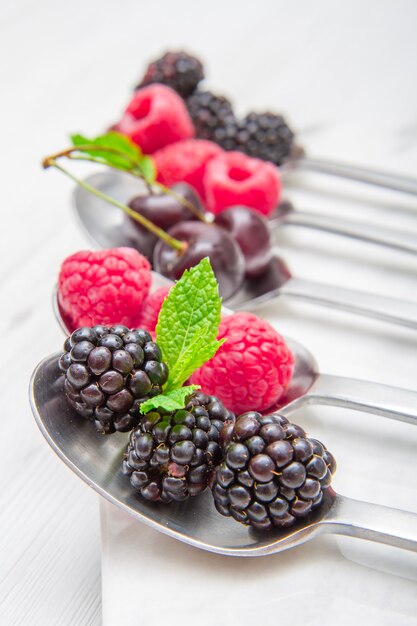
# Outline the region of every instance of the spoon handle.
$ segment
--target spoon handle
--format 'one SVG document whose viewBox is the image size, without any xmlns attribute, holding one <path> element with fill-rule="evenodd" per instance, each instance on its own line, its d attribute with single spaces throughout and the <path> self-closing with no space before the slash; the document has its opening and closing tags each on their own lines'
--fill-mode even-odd
<svg viewBox="0 0 417 626">
<path fill-rule="evenodd" d="M 303 405 L 314 404 L 336 406 L 366 412 L 417 425 L 417 392 L 377 383 L 324 374 L 319 374 L 307 393 L 293 401 L 280 410 L 284 415 L 288 415 Z"/>
<path fill-rule="evenodd" d="M 412 551 L 417 551 L 417 514 L 381 505 L 361 501 L 337 495 L 335 501 L 328 514 L 322 522 L 324 531 L 360 538 Z"/>
<path fill-rule="evenodd" d="M 269 299 L 273 295 L 287 295 L 318 304 L 400 325 L 417 329 L 417 303 L 387 297 L 331 285 L 322 284 L 317 282 L 291 278 L 283 285 L 269 294 Z"/>
<path fill-rule="evenodd" d="M 288 213 L 282 220 L 271 221 L 271 226 L 274 230 L 278 225 L 293 225 L 306 227 L 371 243 L 384 246 L 408 253 L 417 254 L 417 234 L 411 234 L 395 230 L 391 230 L 364 223 L 360 223 L 315 213 L 305 212 L 296 210 Z"/>
<path fill-rule="evenodd" d="M 317 172 L 347 179 L 413 195 L 417 195 L 417 179 L 388 172 L 349 164 L 306 157 L 301 157 L 290 162 L 289 168 L 293 166 L 298 169 Z"/>
</svg>

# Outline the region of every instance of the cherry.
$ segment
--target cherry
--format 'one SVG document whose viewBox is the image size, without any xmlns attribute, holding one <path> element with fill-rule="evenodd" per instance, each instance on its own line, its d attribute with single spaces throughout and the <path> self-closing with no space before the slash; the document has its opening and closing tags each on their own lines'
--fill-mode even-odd
<svg viewBox="0 0 417 626">
<path fill-rule="evenodd" d="M 129 207 L 166 231 L 179 222 L 183 221 L 196 219 L 195 215 L 175 197 L 166 193 L 139 195 L 133 198 L 129 203 Z M 132 242 L 137 249 L 149 259 L 151 259 L 155 245 L 158 240 L 157 236 L 149 231 L 132 218 L 127 217 L 126 224 L 126 231 L 130 231 Z M 170 187 L 172 191 L 189 202 L 200 212 L 204 212 L 200 199 L 192 187 L 185 183 L 178 183 Z M 132 232 L 131 226 L 133 223 L 135 230 Z"/>
<path fill-rule="evenodd" d="M 155 270 L 172 279 L 176 280 L 180 278 L 185 270 L 190 268 L 199 263 L 202 258 L 209 257 L 214 272 L 218 281 L 220 295 L 225 299 L 230 298 L 240 287 L 244 278 L 245 264 L 243 255 L 238 245 L 227 231 L 212 224 L 208 224 L 198 221 L 187 221 L 178 224 L 169 230 L 169 235 L 177 239 L 188 243 L 188 248 L 181 253 L 175 250 L 161 240 L 156 244 L 153 259 Z"/>
<path fill-rule="evenodd" d="M 242 250 L 245 259 L 246 267 L 246 276 L 252 278 L 260 275 L 265 272 L 272 258 L 271 240 L 268 222 L 260 213 L 246 206 L 233 206 L 216 215 L 215 219 L 215 223 L 226 229 L 237 242 Z"/>
</svg>

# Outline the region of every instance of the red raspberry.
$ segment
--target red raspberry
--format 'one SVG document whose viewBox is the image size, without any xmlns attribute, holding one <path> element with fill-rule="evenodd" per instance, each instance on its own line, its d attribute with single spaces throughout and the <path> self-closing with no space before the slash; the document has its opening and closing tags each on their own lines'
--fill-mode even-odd
<svg viewBox="0 0 417 626">
<path fill-rule="evenodd" d="M 213 159 L 208 163 L 203 181 L 207 206 L 210 211 L 216 214 L 231 206 L 238 205 L 243 205 L 256 210 L 265 215 L 269 215 L 279 203 L 281 192 L 281 182 L 277 168 L 271 163 L 250 157 L 240 152 L 225 152 Z"/>
<path fill-rule="evenodd" d="M 191 376 L 192 383 L 201 385 L 203 392 L 219 397 L 228 408 L 237 414 L 251 410 L 263 411 L 274 405 L 285 392 L 290 382 L 293 370 L 294 358 L 284 340 L 269 323 L 250 313 L 236 313 L 223 318 L 220 324 L 218 338 L 227 338 L 214 357 Z"/>
<path fill-rule="evenodd" d="M 163 286 L 147 296 L 144 302 L 139 319 L 138 326 L 154 334 L 158 319 L 159 313 L 163 303 L 171 288 L 170 286 Z"/>
<path fill-rule="evenodd" d="M 139 145 L 145 154 L 150 154 L 171 143 L 194 136 L 194 127 L 183 100 L 175 91 L 165 85 L 155 84 L 136 91 L 121 119 L 115 128 L 120 132 L 129 136 L 135 143 Z"/>
<path fill-rule="evenodd" d="M 183 141 L 170 145 L 154 154 L 154 158 L 159 182 L 167 186 L 171 186 L 178 182 L 185 182 L 190 184 L 199 194 L 203 201 L 205 197 L 204 193 L 203 178 L 207 164 L 210 160 L 224 151 L 216 144 L 207 140 L 191 140 Z"/>
<path fill-rule="evenodd" d="M 132 248 L 121 247 L 96 252 L 88 251 L 81 251 L 70 256 L 62 264 L 58 280 L 58 301 L 62 315 L 69 331 L 82 326 L 92 326 L 96 324 L 123 324 L 131 328 L 136 327 L 143 301 L 148 294 L 151 283 L 150 265 L 146 258 Z"/>
</svg>

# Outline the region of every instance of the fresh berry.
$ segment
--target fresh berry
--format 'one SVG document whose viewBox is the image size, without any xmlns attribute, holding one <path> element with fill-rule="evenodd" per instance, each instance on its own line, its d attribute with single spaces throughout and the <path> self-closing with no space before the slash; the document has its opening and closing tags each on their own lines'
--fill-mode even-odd
<svg viewBox="0 0 417 626">
<path fill-rule="evenodd" d="M 139 320 L 139 326 L 145 329 L 151 333 L 154 333 L 157 323 L 160 310 L 164 301 L 168 295 L 171 288 L 170 286 L 164 286 L 159 288 L 152 293 L 148 295 L 143 304 Z"/>
<path fill-rule="evenodd" d="M 64 344 L 64 352 L 59 361 L 59 366 L 65 377 L 64 389 L 69 404 L 83 417 L 94 422 L 99 433 L 108 434 L 118 431 L 130 431 L 139 421 L 139 405 L 153 396 L 160 394 L 168 376 L 168 367 L 162 360 L 161 351 L 148 332 L 141 329 L 131 329 L 121 324 L 111 326 L 98 325 L 91 328 L 81 327 L 74 331 Z"/>
<path fill-rule="evenodd" d="M 148 66 L 144 77 L 137 88 L 141 88 L 153 83 L 161 83 L 166 85 L 173 89 L 180 95 L 185 98 L 192 94 L 197 87 L 198 83 L 204 78 L 203 66 L 199 59 L 184 52 L 168 52 Z"/>
<path fill-rule="evenodd" d="M 246 275 L 249 278 L 257 277 L 266 271 L 272 258 L 271 236 L 267 219 L 256 211 L 244 206 L 235 206 L 224 210 L 216 216 L 215 223 L 227 230 L 238 243 L 245 257 Z"/>
<path fill-rule="evenodd" d="M 193 137 L 194 129 L 189 115 L 182 99 L 177 93 L 165 85 L 155 84 L 136 91 L 116 128 L 120 132 L 130 137 L 135 143 L 139 145 L 144 153 L 150 154 L 171 143 Z"/>
<path fill-rule="evenodd" d="M 153 411 L 141 417 L 139 425 L 132 431 L 122 467 L 123 474 L 130 476 L 131 485 L 146 499 L 154 501 L 181 501 L 201 493 L 206 489 L 210 472 L 222 459 L 221 448 L 219 442 L 219 433 L 225 422 L 233 422 L 234 416 L 218 399 L 196 392 L 190 398 L 186 408 L 170 413 Z"/>
<path fill-rule="evenodd" d="M 271 162 L 278 166 L 290 157 L 293 148 L 294 134 L 282 116 L 268 112 L 259 114 L 255 113 L 251 113 L 244 118 L 239 124 L 234 137 L 234 147 L 233 144 L 233 139 L 230 143 L 232 149 L 240 151 L 250 156 Z"/>
<path fill-rule="evenodd" d="M 208 162 L 216 156 L 222 153 L 221 148 L 208 140 L 189 140 L 178 142 L 156 152 L 153 156 L 157 172 L 157 180 L 170 188 L 174 183 L 185 182 L 192 186 L 204 201 L 204 194 L 203 179 Z"/>
<path fill-rule="evenodd" d="M 263 411 L 275 405 L 285 393 L 292 377 L 294 358 L 285 341 L 269 323 L 250 313 L 236 313 L 223 317 L 219 328 L 218 339 L 227 338 L 226 342 L 220 347 L 215 356 L 191 376 L 192 383 L 201 385 L 202 391 L 218 396 L 230 410 L 237 414 L 250 410 Z"/>
<path fill-rule="evenodd" d="M 203 258 L 209 257 L 214 272 L 218 281 L 220 294 L 225 300 L 229 298 L 239 289 L 243 282 L 245 269 L 244 257 L 238 245 L 226 230 L 213 224 L 208 224 L 198 221 L 180 223 L 170 229 L 169 234 L 173 237 L 188 244 L 187 249 L 180 253 L 161 240 L 156 244 L 153 261 L 155 270 L 169 278 L 176 280 L 180 278 L 185 270 L 197 265 Z"/>
<path fill-rule="evenodd" d="M 183 221 L 196 219 L 195 214 L 172 195 L 164 192 L 164 193 L 143 194 L 135 197 L 129 202 L 129 207 L 161 228 L 166 231 L 178 222 Z M 136 245 L 142 254 L 151 260 L 153 251 L 158 238 L 135 220 L 128 217 L 126 226 L 134 226 L 136 235 L 140 238 Z M 181 198 L 192 204 L 196 209 L 202 213 L 204 212 L 199 197 L 191 186 L 185 183 L 177 183 L 171 187 L 172 192 Z"/>
<path fill-rule="evenodd" d="M 122 247 L 97 251 L 80 251 L 67 258 L 62 264 L 58 279 L 58 301 L 61 314 L 69 330 L 82 326 L 92 326 L 96 324 L 109 324 L 120 323 L 130 327 L 136 326 L 142 304 L 148 294 L 151 283 L 150 265 L 146 258 L 134 249 Z"/>
<path fill-rule="evenodd" d="M 281 190 L 281 184 L 278 171 L 272 164 L 264 162 L 258 159 L 251 158 L 239 152 L 226 152 L 208 161 L 204 177 L 204 185 L 206 201 L 208 209 L 216 214 L 231 206 L 242 205 L 249 207 L 265 215 L 269 215 L 279 203 Z"/>
<path fill-rule="evenodd" d="M 216 508 L 222 515 L 229 516 L 242 523 L 253 527 L 258 530 L 269 530 L 275 527 L 290 527 L 299 518 L 305 517 L 322 502 L 324 493 L 331 483 L 331 478 L 337 466 L 334 457 L 319 441 L 309 438 L 301 427 L 291 423 L 284 417 L 277 414 L 264 416 L 254 411 L 250 411 L 239 416 L 235 423 L 224 427 L 221 434 L 224 461 L 217 467 L 211 481 L 212 491 Z"/>
<path fill-rule="evenodd" d="M 238 124 L 231 104 L 229 100 L 222 96 L 218 96 L 208 91 L 197 91 L 185 101 L 195 128 L 197 137 L 213 141 L 226 150 L 234 149 L 235 144 L 235 140 Z"/>
</svg>

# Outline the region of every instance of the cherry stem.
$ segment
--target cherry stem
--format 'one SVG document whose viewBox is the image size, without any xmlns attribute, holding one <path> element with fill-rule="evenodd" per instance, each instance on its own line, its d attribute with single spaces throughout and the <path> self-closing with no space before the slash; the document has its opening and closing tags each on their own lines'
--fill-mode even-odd
<svg viewBox="0 0 417 626">
<path fill-rule="evenodd" d="M 182 253 L 187 249 L 188 244 L 174 238 L 140 214 L 135 212 L 129 207 L 118 201 L 78 178 L 64 167 L 57 163 L 56 159 L 67 154 L 61 153 L 44 159 L 42 164 L 44 168 L 54 167 L 63 173 L 87 191 L 99 198 L 124 211 L 129 216 L 166 243 L 174 249 Z"/>
<path fill-rule="evenodd" d="M 46 158 L 54 160 L 61 157 L 65 157 L 78 160 L 85 160 L 102 164 L 112 167 L 119 170 L 126 171 L 144 180 L 150 194 L 152 194 L 152 185 L 156 187 L 166 194 L 171 196 L 187 209 L 198 219 L 206 223 L 211 223 L 201 211 L 191 202 L 176 192 L 157 181 L 149 182 L 141 169 L 140 165 L 132 158 L 124 153 L 115 148 L 105 146 L 87 145 L 87 144 L 72 147 L 54 154 Z M 132 164 L 131 169 L 127 170 L 114 164 L 106 162 L 99 158 L 89 155 L 82 157 L 74 157 L 73 153 L 79 152 L 84 153 L 92 150 L 98 150 L 111 153 L 122 157 Z"/>
<path fill-rule="evenodd" d="M 154 181 L 153 185 L 158 188 L 164 193 L 171 196 L 176 200 L 183 206 L 189 210 L 196 218 L 205 223 L 211 223 L 203 213 L 191 202 L 185 198 L 168 187 L 157 181 Z"/>
</svg>

